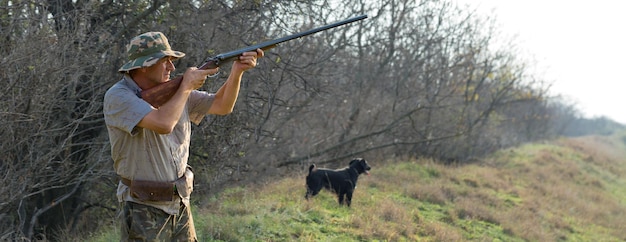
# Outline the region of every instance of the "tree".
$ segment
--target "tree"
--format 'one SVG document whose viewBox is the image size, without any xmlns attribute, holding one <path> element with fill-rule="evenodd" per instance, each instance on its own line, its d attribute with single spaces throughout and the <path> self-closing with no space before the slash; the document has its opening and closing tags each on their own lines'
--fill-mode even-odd
<svg viewBox="0 0 626 242">
<path fill-rule="evenodd" d="M 180 74 L 187 67 L 198 65 L 208 56 L 366 13 L 370 16 L 365 20 L 286 43 L 267 52 L 257 68 L 245 74 L 239 101 L 233 114 L 222 117 L 210 117 L 193 131 L 190 162 L 196 172 L 196 198 L 201 204 L 203 195 L 220 191 L 223 187 L 243 182 L 260 181 L 293 171 L 304 171 L 310 162 L 342 167 L 351 156 L 364 156 L 375 164 L 396 157 L 432 157 L 447 162 L 466 162 L 498 148 L 557 135 L 572 113 L 571 108 L 548 96 L 541 80 L 527 74 L 525 62 L 518 59 L 512 49 L 494 50 L 494 39 L 498 36 L 489 17 L 485 18 L 447 1 L 425 0 L 360 0 L 339 4 L 335 1 L 183 1 L 91 1 L 52 0 L 46 1 L 3 1 L 0 10 L 1 63 L 0 78 L 6 80 L 0 95 L 0 115 L 5 125 L 0 126 L 0 171 L 5 174 L 0 191 L 0 240 L 62 240 L 63 233 L 78 234 L 114 220 L 117 203 L 114 195 L 118 180 L 113 170 L 102 112 L 102 97 L 106 90 L 121 78 L 117 70 L 126 60 L 125 45 L 130 38 L 146 31 L 158 30 L 166 34 L 175 49 L 184 51 L 188 55 L 175 63 Z M 203 89 L 211 91 L 222 85 L 229 65 L 220 67 L 225 72 L 209 81 Z M 84 219 L 90 216 L 110 218 L 96 221 Z"/>
</svg>

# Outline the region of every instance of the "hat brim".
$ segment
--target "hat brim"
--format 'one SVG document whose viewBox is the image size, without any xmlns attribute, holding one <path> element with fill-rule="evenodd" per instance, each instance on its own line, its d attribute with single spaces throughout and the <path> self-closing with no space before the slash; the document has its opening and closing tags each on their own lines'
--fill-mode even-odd
<svg viewBox="0 0 626 242">
<path fill-rule="evenodd" d="M 162 57 L 169 56 L 177 58 L 181 58 L 185 56 L 185 53 L 178 51 L 169 50 L 171 51 L 161 51 L 148 56 L 143 56 L 129 61 L 122 66 L 118 71 L 121 72 L 126 72 L 135 69 L 152 66 L 158 62 Z"/>
</svg>

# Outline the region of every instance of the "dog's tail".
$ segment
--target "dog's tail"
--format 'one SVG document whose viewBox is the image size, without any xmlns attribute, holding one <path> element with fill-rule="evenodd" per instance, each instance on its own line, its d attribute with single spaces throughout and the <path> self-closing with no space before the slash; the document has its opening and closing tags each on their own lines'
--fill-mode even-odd
<svg viewBox="0 0 626 242">
<path fill-rule="evenodd" d="M 315 164 L 312 164 L 309 168 L 309 173 L 310 175 L 312 171 L 316 168 Z"/>
</svg>

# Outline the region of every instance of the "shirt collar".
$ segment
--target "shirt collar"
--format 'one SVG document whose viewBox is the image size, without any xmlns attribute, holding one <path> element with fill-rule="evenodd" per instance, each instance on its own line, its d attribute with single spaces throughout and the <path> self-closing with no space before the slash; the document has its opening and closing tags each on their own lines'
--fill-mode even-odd
<svg viewBox="0 0 626 242">
<path fill-rule="evenodd" d="M 141 98 L 141 94 L 142 90 L 131 77 L 127 74 L 125 74 L 123 80 L 124 78 L 125 85 L 133 90 L 138 97 Z"/>
</svg>

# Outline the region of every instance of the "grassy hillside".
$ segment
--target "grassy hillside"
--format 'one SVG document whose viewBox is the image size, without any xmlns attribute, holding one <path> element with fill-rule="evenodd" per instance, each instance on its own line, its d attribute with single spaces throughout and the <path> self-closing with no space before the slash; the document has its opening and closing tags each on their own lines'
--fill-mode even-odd
<svg viewBox="0 0 626 242">
<path fill-rule="evenodd" d="M 194 212 L 200 241 L 622 241 L 626 240 L 626 135 L 609 137 L 595 137 L 571 138 L 540 144 L 530 144 L 500 151 L 485 159 L 470 165 L 445 166 L 426 160 L 413 160 L 394 162 L 369 161 L 373 171 L 370 176 L 361 175 L 351 208 L 340 207 L 332 195 L 324 191 L 310 201 L 304 200 L 304 174 L 299 174 L 272 182 L 261 187 L 256 186 L 233 188 L 213 197 L 206 207 L 197 206 Z M 115 229 L 100 233 L 91 241 L 110 241 L 118 238 Z"/>
</svg>

